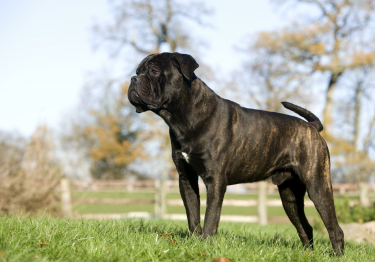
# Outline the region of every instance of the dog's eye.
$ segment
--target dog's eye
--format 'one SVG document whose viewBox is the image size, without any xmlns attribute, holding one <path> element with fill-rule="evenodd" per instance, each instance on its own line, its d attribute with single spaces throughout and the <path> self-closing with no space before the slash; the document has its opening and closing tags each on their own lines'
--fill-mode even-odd
<svg viewBox="0 0 375 262">
<path fill-rule="evenodd" d="M 159 73 L 159 71 L 154 69 L 151 70 L 151 71 L 154 75 L 158 75 Z"/>
</svg>

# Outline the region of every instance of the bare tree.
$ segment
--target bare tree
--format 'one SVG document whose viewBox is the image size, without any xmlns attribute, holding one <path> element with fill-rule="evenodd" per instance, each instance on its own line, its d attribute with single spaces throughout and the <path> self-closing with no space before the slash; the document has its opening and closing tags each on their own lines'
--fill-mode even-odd
<svg viewBox="0 0 375 262">
<path fill-rule="evenodd" d="M 189 21 L 203 25 L 207 24 L 204 20 L 205 16 L 211 12 L 202 2 L 194 1 L 183 2 L 172 0 L 164 0 L 160 1 L 152 0 L 121 0 L 112 2 L 113 17 L 113 21 L 106 25 L 95 25 L 94 29 L 99 38 L 98 46 L 105 41 L 111 54 L 116 56 L 122 52 L 134 51 L 143 56 L 152 53 L 156 53 L 160 52 L 161 44 L 166 43 L 170 48 L 171 52 L 175 52 L 177 49 L 194 51 L 193 39 L 188 24 Z"/>
<path fill-rule="evenodd" d="M 87 149 L 85 154 L 91 162 L 91 173 L 94 178 L 122 178 L 125 173 L 129 173 L 129 166 L 138 160 L 148 158 L 148 151 L 143 149 L 142 145 L 147 145 L 151 140 L 159 146 L 159 150 L 155 157 L 167 159 L 167 157 L 161 156 L 161 152 L 166 152 L 170 149 L 168 131 L 162 121 L 150 114 L 136 115 L 134 109 L 130 105 L 126 97 L 127 93 L 129 74 L 125 73 L 117 77 L 106 75 L 99 77 L 94 77 L 87 84 L 83 92 L 81 103 L 81 120 L 70 123 L 71 130 L 76 132 L 64 137 L 66 141 L 71 141 L 78 145 L 82 143 Z M 111 21 L 107 25 L 94 25 L 95 47 L 103 47 L 108 50 L 112 58 L 121 58 L 126 57 L 125 72 L 130 69 L 132 75 L 140 60 L 147 54 L 158 52 L 162 49 L 162 45 L 166 45 L 171 52 L 178 51 L 199 50 L 193 41 L 189 23 L 205 24 L 204 17 L 210 12 L 202 3 L 189 1 L 184 3 L 172 0 L 157 1 L 153 0 L 120 0 L 111 2 L 113 14 Z M 139 117 L 143 118 L 147 121 L 139 121 Z M 139 126 L 143 122 L 149 124 Z M 160 125 L 160 129 L 154 127 Z"/>
</svg>

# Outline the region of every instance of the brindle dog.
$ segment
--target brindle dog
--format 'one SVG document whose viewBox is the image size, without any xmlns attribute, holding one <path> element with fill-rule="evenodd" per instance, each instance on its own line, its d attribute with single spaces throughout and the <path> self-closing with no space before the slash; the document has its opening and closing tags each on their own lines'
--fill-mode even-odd
<svg viewBox="0 0 375 262">
<path fill-rule="evenodd" d="M 333 248 L 337 255 L 342 255 L 344 250 L 343 232 L 338 224 L 335 211 L 330 174 L 330 157 L 326 143 L 319 133 L 324 128 L 316 116 L 307 110 L 287 102 L 282 103 L 284 107 L 293 111 L 305 118 L 308 122 L 296 117 L 278 113 L 245 108 L 232 101 L 221 98 L 193 73 L 199 64 L 189 55 L 174 53 L 163 53 L 148 55 L 140 64 L 136 71 L 137 75 L 132 77 L 127 97 L 139 113 L 150 110 L 163 118 L 169 127 L 172 150 L 172 157 L 178 171 L 180 192 L 186 209 L 189 231 L 202 234 L 204 239 L 214 235 L 218 227 L 224 195 L 228 185 L 261 181 L 270 178 L 278 187 L 283 206 L 290 220 L 296 228 L 304 247 L 313 247 L 313 231 L 304 213 L 304 197 L 306 190 L 319 213 L 328 231 Z M 203 231 L 200 224 L 200 198 L 198 184 L 198 177 L 202 177 L 207 189 L 207 206 Z"/>
</svg>

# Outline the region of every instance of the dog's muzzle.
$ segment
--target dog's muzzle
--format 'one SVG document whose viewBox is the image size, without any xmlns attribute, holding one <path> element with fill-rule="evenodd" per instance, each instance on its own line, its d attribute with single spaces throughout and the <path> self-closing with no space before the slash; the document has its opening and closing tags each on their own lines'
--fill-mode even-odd
<svg viewBox="0 0 375 262">
<path fill-rule="evenodd" d="M 151 96 L 151 94 L 149 90 L 144 86 L 142 86 L 146 83 L 141 81 L 135 76 L 134 75 L 131 79 L 131 83 L 129 87 L 128 96 L 131 103 L 136 107 L 136 111 L 137 113 L 141 113 L 148 110 L 148 109 L 155 110 L 159 108 L 154 102 L 148 101 Z"/>
<path fill-rule="evenodd" d="M 146 106 L 142 99 L 140 97 L 136 90 L 136 85 L 137 80 L 136 77 L 132 77 L 131 79 L 131 83 L 129 87 L 128 94 L 129 101 L 132 102 L 130 103 L 136 107 L 136 111 L 137 113 L 141 113 L 147 110 L 147 109 L 143 108 Z"/>
</svg>

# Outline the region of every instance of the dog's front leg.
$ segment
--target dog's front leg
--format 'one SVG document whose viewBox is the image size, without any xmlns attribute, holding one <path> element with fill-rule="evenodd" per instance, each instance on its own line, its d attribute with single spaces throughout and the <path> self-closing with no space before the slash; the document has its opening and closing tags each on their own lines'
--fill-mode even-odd
<svg viewBox="0 0 375 262">
<path fill-rule="evenodd" d="M 198 175 L 194 169 L 181 157 L 181 146 L 176 140 L 174 133 L 170 131 L 171 144 L 172 150 L 172 158 L 175 164 L 177 170 L 179 174 L 179 187 L 181 196 L 183 201 L 187 216 L 189 229 L 190 232 L 200 235 L 202 234 L 202 229 L 200 223 L 200 200 L 198 180 Z"/>
<path fill-rule="evenodd" d="M 181 171 L 179 170 L 180 175 L 179 176 L 179 184 L 180 192 L 186 211 L 188 222 L 190 232 L 200 235 L 202 234 L 202 229 L 200 223 L 200 199 L 198 181 L 198 176 L 192 169 L 191 172 L 185 172 L 189 170 L 187 167 L 187 170 Z"/>
<path fill-rule="evenodd" d="M 207 207 L 205 215 L 203 231 L 203 238 L 206 238 L 215 234 L 217 230 L 219 224 L 221 211 L 225 192 L 226 192 L 227 183 L 226 180 L 220 177 L 215 177 L 211 176 L 203 179 L 205 183 L 207 190 Z"/>
</svg>

